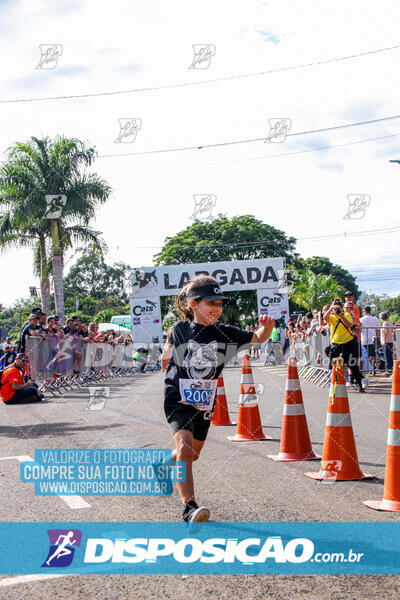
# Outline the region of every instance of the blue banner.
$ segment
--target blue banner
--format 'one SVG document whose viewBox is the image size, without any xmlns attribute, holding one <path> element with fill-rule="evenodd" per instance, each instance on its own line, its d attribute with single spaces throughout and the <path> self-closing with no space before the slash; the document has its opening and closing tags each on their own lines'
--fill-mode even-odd
<svg viewBox="0 0 400 600">
<path fill-rule="evenodd" d="M 200 523 L 196 524 L 133 522 L 12 523 L 1 522 L 0 527 L 0 572 L 6 574 L 35 574 L 39 573 L 90 574 L 126 573 L 149 574 L 327 574 L 400 574 L 400 523 L 286 522 Z"/>
</svg>

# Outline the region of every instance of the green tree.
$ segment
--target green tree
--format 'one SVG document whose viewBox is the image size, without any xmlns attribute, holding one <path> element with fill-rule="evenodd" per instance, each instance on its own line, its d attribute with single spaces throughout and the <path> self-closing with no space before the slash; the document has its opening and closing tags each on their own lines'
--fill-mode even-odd
<svg viewBox="0 0 400 600">
<path fill-rule="evenodd" d="M 389 320 L 395 323 L 399 322 L 400 316 L 400 296 L 391 298 L 387 298 L 383 300 L 381 305 L 383 310 L 389 313 Z"/>
<path fill-rule="evenodd" d="M 67 248 L 78 242 L 89 243 L 100 250 L 104 250 L 104 243 L 99 238 L 99 232 L 91 230 L 88 223 L 95 215 L 97 206 L 107 200 L 111 192 L 110 186 L 96 174 L 88 173 L 86 169 L 92 165 L 97 154 L 93 147 L 86 147 L 84 143 L 77 139 L 58 136 L 53 140 L 47 137 L 43 139 L 32 137 L 25 143 L 18 142 L 8 150 L 7 160 L 0 170 L 0 201 L 3 206 L 4 212 L 0 222 L 0 244 L 4 247 L 24 245 L 33 245 L 35 250 L 35 267 L 40 270 L 41 282 L 42 300 L 46 307 L 46 313 L 49 309 L 49 287 L 47 283 L 51 263 L 55 293 L 56 311 L 62 323 L 64 316 L 63 257 Z M 66 195 L 67 202 L 59 219 L 49 219 L 45 217 L 46 206 L 45 195 Z M 51 241 L 51 256 L 47 245 L 45 241 Z"/>
<path fill-rule="evenodd" d="M 304 272 L 299 274 L 299 277 L 294 285 L 294 289 L 292 293 L 291 298 L 296 304 L 310 311 L 316 308 L 321 309 L 326 304 L 330 304 L 336 296 L 343 298 L 346 289 L 339 285 L 333 277 L 329 275 L 317 275 L 310 270 Z"/>
<path fill-rule="evenodd" d="M 294 250 L 296 241 L 294 237 L 287 237 L 284 232 L 262 222 L 251 215 L 236 216 L 230 219 L 220 214 L 217 218 L 209 222 L 196 221 L 184 230 L 171 237 L 167 237 L 161 251 L 154 256 L 155 264 L 177 264 L 201 262 L 211 262 L 252 259 L 285 256 L 289 264 L 299 256 Z"/>
<path fill-rule="evenodd" d="M 110 266 L 105 263 L 96 251 L 93 251 L 80 257 L 72 267 L 65 279 L 65 293 L 66 297 L 74 297 L 78 295 L 80 302 L 84 302 L 85 296 L 97 301 L 108 296 L 112 296 L 116 298 L 119 305 L 122 303 L 126 304 L 128 298 L 125 289 L 126 282 L 130 269 L 128 265 L 122 262 L 117 262 Z"/>
<path fill-rule="evenodd" d="M 210 222 L 204 222 L 196 221 L 185 229 L 172 237 L 167 237 L 161 251 L 154 256 L 154 265 L 229 261 L 275 257 L 285 257 L 288 264 L 296 264 L 299 255 L 295 252 L 295 238 L 286 236 L 284 232 L 262 222 L 251 215 L 236 216 L 230 219 L 220 213 L 217 218 Z M 241 323 L 244 318 L 256 319 L 257 307 L 256 294 L 253 290 L 246 292 L 230 292 L 226 294 L 232 299 L 233 304 L 224 310 L 224 314 L 229 315 L 231 323 Z M 171 310 L 175 297 L 161 297 L 161 305 L 163 314 L 167 314 Z M 223 316 L 221 320 L 227 318 Z"/>
<path fill-rule="evenodd" d="M 341 287 L 345 288 L 345 291 L 349 290 L 353 292 L 356 299 L 360 296 L 360 291 L 356 283 L 356 279 L 350 272 L 339 265 L 332 263 L 328 257 L 313 256 L 304 260 L 300 259 L 300 269 L 304 270 L 308 269 L 317 275 L 330 275 Z"/>
<path fill-rule="evenodd" d="M 97 313 L 97 314 L 94 319 L 94 322 L 99 323 L 109 323 L 114 315 L 114 311 L 111 309 L 106 309 Z"/>
</svg>

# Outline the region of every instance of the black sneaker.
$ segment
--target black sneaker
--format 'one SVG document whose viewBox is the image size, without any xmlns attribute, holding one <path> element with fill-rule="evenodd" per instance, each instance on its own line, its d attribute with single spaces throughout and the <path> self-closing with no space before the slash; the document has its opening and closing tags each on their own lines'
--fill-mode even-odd
<svg viewBox="0 0 400 600">
<path fill-rule="evenodd" d="M 366 393 L 364 388 L 363 388 L 361 384 L 359 387 L 359 392 L 362 393 Z"/>
<path fill-rule="evenodd" d="M 198 507 L 197 503 L 193 501 L 189 501 L 191 502 L 186 503 L 183 512 L 183 520 L 187 522 L 203 522 L 208 521 L 210 516 L 210 512 L 208 508 L 204 507 Z"/>
</svg>

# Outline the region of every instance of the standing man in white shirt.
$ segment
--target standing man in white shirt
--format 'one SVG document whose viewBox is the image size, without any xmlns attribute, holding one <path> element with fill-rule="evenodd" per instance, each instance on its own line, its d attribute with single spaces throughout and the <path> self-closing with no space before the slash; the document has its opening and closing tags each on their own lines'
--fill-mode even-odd
<svg viewBox="0 0 400 600">
<path fill-rule="evenodd" d="M 363 316 L 360 320 L 361 330 L 361 342 L 365 349 L 372 366 L 372 375 L 375 375 L 376 349 L 375 351 L 374 337 L 379 335 L 379 331 L 380 323 L 378 318 L 371 315 L 371 306 L 366 306 L 363 310 Z"/>
</svg>

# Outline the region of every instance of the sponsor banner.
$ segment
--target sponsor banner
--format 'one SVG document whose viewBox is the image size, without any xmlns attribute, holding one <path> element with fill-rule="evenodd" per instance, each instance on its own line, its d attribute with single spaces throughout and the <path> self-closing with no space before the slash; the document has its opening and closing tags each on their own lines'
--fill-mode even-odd
<svg viewBox="0 0 400 600">
<path fill-rule="evenodd" d="M 133 334 L 135 344 L 140 343 L 152 344 L 155 343 L 162 343 L 163 339 L 162 334 L 162 325 L 160 301 L 158 296 L 139 297 L 135 296 L 130 300 Z"/>
<path fill-rule="evenodd" d="M 289 308 L 288 293 L 282 293 L 280 289 L 258 289 L 257 294 L 258 312 L 259 316 L 264 314 L 269 316 L 273 316 L 278 322 L 279 320 L 282 327 L 286 326 L 289 318 Z"/>
<path fill-rule="evenodd" d="M 228 522 L 214 523 L 86 522 L 57 523 L 51 522 L 1 522 L 0 534 L 3 541 L 12 539 L 14 544 L 8 544 L 0 562 L 0 572 L 6 574 L 33 573 L 144 574 L 331 574 L 400 574 L 400 523 L 356 522 Z"/>
<path fill-rule="evenodd" d="M 135 298 L 144 297 L 170 295 L 177 295 L 187 282 L 194 276 L 198 274 L 206 274 L 216 278 L 224 292 L 265 288 L 275 289 L 285 285 L 285 263 L 284 258 L 273 258 L 205 263 L 136 268 L 132 269 L 132 292 Z"/>
</svg>

